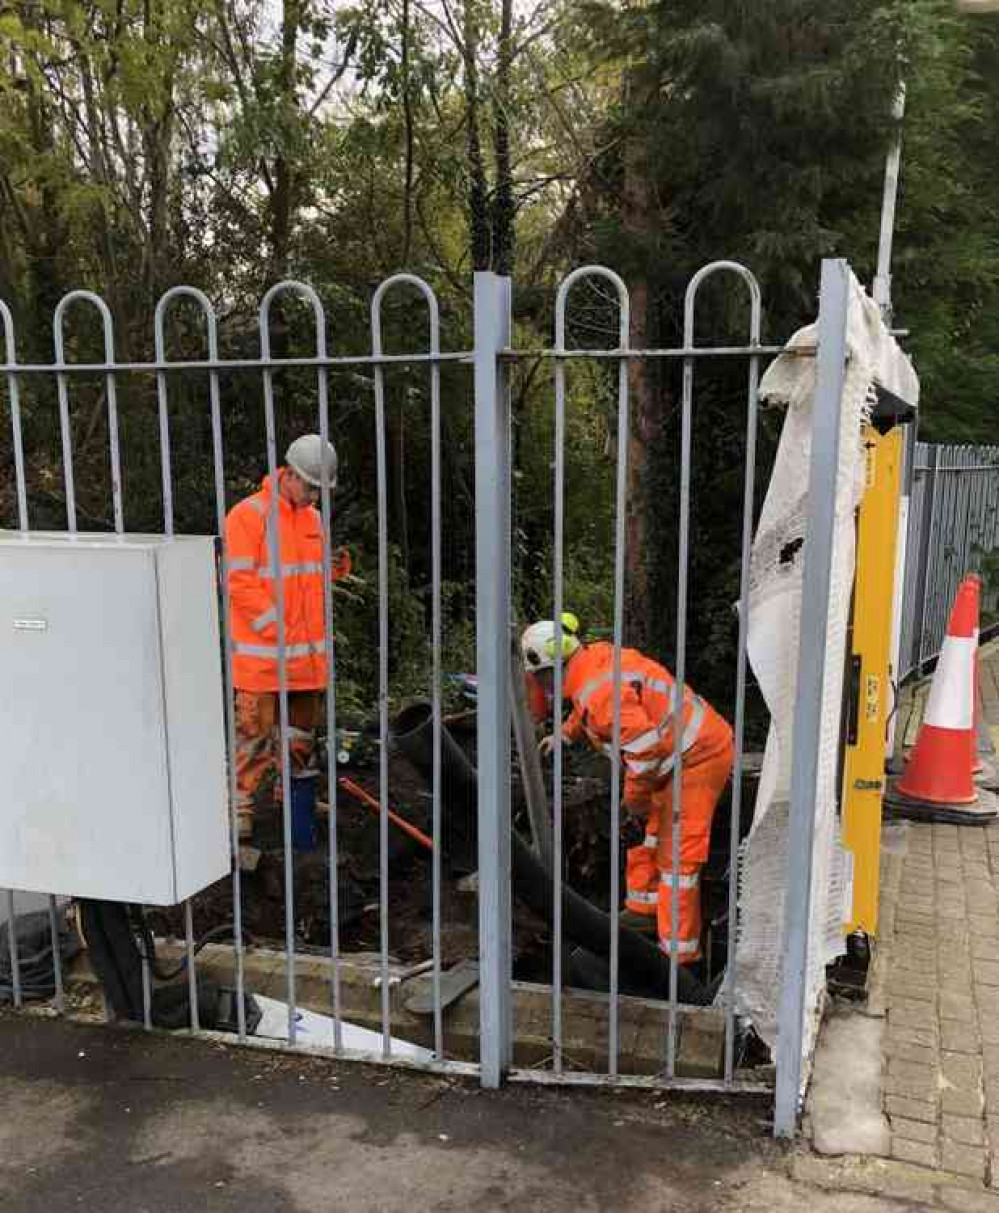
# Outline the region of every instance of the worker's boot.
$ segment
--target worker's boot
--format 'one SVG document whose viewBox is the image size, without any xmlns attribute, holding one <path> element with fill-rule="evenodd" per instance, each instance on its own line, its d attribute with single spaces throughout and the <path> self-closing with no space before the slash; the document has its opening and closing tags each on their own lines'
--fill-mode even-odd
<svg viewBox="0 0 999 1213">
<path fill-rule="evenodd" d="M 655 913 L 649 914 L 640 914 L 624 907 L 619 913 L 619 923 L 621 928 L 655 936 L 657 932 L 657 917 Z"/>
</svg>

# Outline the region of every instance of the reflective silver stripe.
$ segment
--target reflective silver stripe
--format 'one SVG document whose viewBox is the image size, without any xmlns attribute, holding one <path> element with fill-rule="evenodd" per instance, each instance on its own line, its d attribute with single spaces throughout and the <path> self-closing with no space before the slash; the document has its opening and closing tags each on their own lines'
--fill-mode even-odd
<svg viewBox="0 0 999 1213">
<path fill-rule="evenodd" d="M 638 753 L 650 748 L 660 740 L 672 727 L 675 708 L 675 685 L 670 694 L 670 703 L 666 713 L 658 725 L 621 748 L 626 753 Z M 684 731 L 682 745 L 684 752 L 691 746 L 696 738 L 704 716 L 705 706 L 699 696 L 685 695 L 685 703 L 692 703 L 693 709 L 690 720 Z"/>
<path fill-rule="evenodd" d="M 659 945 L 660 951 L 667 955 L 671 955 L 675 953 L 678 955 L 687 955 L 695 953 L 698 949 L 699 945 L 699 940 L 695 939 L 693 940 L 680 940 L 676 942 L 675 947 L 667 940 L 660 940 Z"/>
<path fill-rule="evenodd" d="M 263 612 L 254 619 L 250 625 L 253 631 L 260 632 L 270 624 L 276 622 L 277 618 L 277 612 L 276 607 L 271 607 Z"/>
<path fill-rule="evenodd" d="M 642 846 L 653 848 L 657 847 L 659 842 L 658 835 L 649 833 L 646 833 Z"/>
<path fill-rule="evenodd" d="M 603 684 L 613 681 L 613 672 L 605 672 L 596 676 L 587 683 L 583 687 L 575 698 L 578 705 L 584 707 L 592 696 Z M 644 675 L 622 671 L 622 688 L 626 685 L 636 686 L 646 681 Z"/>
<path fill-rule="evenodd" d="M 612 678 L 611 674 L 603 673 L 592 679 L 587 683 L 581 689 L 576 699 L 577 704 L 581 707 L 585 706 L 596 690 L 605 682 Z"/>
<path fill-rule="evenodd" d="M 248 504 L 262 517 L 266 517 L 267 513 L 267 508 L 258 496 L 252 496 L 246 499 Z"/>
<path fill-rule="evenodd" d="M 696 741 L 705 716 L 705 705 L 703 700 L 698 697 L 694 697 L 694 708 L 690 720 L 684 730 L 681 747 L 683 752 L 687 751 Z"/>
<path fill-rule="evenodd" d="M 643 890 L 639 891 L 628 889 L 626 893 L 626 899 L 639 904 L 648 905 L 658 905 L 658 892 L 650 892 Z"/>
<path fill-rule="evenodd" d="M 252 571 L 257 567 L 254 557 L 235 557 L 228 560 L 228 568 L 230 572 L 243 571 Z"/>
<path fill-rule="evenodd" d="M 699 883 L 699 873 L 695 873 L 691 875 L 685 874 L 680 875 L 678 881 L 678 886 L 680 890 L 696 888 Z M 660 878 L 661 884 L 671 889 L 673 886 L 673 874 L 668 872 L 662 872 Z"/>
<path fill-rule="evenodd" d="M 635 738 L 622 746 L 622 751 L 627 754 L 636 754 L 651 748 L 661 739 L 663 726 L 660 724 Z M 672 703 L 670 709 L 672 713 Z"/>
<path fill-rule="evenodd" d="M 665 776 L 671 773 L 675 764 L 675 753 L 663 758 L 656 758 L 645 760 L 638 760 L 626 756 L 625 760 L 629 771 L 636 774 L 645 774 L 656 770 L 659 775 Z M 685 753 L 696 741 L 705 716 L 705 704 L 699 697 L 693 697 L 693 712 L 684 730 L 681 741 L 681 750 Z M 667 729 L 672 721 L 670 717 L 660 728 Z"/>
<path fill-rule="evenodd" d="M 657 757 L 653 759 L 640 761 L 630 758 L 626 760 L 627 767 L 630 772 L 634 774 L 644 774 L 660 768 L 662 760 Z"/>
<path fill-rule="evenodd" d="M 258 657 L 277 660 L 279 646 L 266 644 L 247 644 L 238 642 L 233 644 L 233 650 L 235 655 Z M 325 640 L 317 642 L 312 642 L 287 646 L 285 650 L 286 656 L 290 659 L 321 654 L 325 652 L 326 647 Z"/>
<path fill-rule="evenodd" d="M 323 566 L 321 562 L 305 562 L 303 563 L 282 564 L 281 569 L 284 578 L 300 575 L 322 574 Z M 273 566 L 268 565 L 260 568 L 259 575 L 262 579 L 274 579 L 274 573 Z"/>
</svg>

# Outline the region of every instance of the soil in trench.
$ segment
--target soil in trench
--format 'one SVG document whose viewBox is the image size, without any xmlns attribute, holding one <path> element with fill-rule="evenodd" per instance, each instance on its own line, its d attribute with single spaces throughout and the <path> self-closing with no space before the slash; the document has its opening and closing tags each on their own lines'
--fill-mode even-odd
<svg viewBox="0 0 999 1213">
<path fill-rule="evenodd" d="M 608 766 L 597 755 L 566 753 L 564 792 L 564 876 L 567 883 L 603 910 L 609 909 L 611 851 Z M 380 952 L 380 825 L 377 815 L 341 788 L 337 805 L 339 938 L 341 954 Z M 433 956 L 431 852 L 390 823 L 388 834 L 388 891 L 389 954 L 403 964 L 416 963 Z M 444 967 L 478 955 L 477 898 L 465 879 L 474 867 L 474 854 L 458 840 L 442 862 L 441 901 L 441 948 Z M 293 855 L 296 950 L 326 952 L 330 946 L 327 818 L 320 815 L 318 850 Z M 283 949 L 286 929 L 284 852 L 267 849 L 254 873 L 241 873 L 244 941 L 250 945 Z M 711 926 L 702 977 L 709 978 L 725 967 L 727 934 L 729 801 L 727 794 L 716 813 L 711 856 L 703 877 L 704 918 Z M 529 981 L 552 980 L 551 926 L 515 901 L 513 932 L 514 977 Z M 393 753 L 389 766 L 389 807 L 428 835 L 432 833 L 432 800 L 423 779 L 402 756 Z M 233 918 L 233 890 L 230 876 L 197 895 L 192 902 L 195 939 L 221 934 Z M 183 938 L 183 907 L 148 911 L 149 922 L 157 937 Z M 379 794 L 377 761 L 340 770 L 377 799 Z M 516 770 L 512 774 L 515 825 L 526 838 L 530 833 Z M 639 841 L 637 824 L 623 831 L 620 854 Z M 265 830 L 276 840 L 281 838 L 280 813 L 276 809 Z M 474 760 L 472 734 L 458 735 Z M 752 795 L 742 799 L 751 809 Z M 744 810 L 743 834 L 749 820 Z"/>
</svg>

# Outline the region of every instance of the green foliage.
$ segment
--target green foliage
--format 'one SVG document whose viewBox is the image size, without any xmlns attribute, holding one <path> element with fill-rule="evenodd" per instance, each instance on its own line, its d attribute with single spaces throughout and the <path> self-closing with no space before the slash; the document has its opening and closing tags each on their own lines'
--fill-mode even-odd
<svg viewBox="0 0 999 1213">
<path fill-rule="evenodd" d="M 91 288 L 110 302 L 119 355 L 150 357 L 153 307 L 162 291 L 182 281 L 202 288 L 218 306 L 221 349 L 227 357 L 255 357 L 259 297 L 278 277 L 303 277 L 323 298 L 332 351 L 368 353 L 372 288 L 402 267 L 423 276 L 439 298 L 444 349 L 471 345 L 468 105 L 464 6 L 472 4 L 483 159 L 495 165 L 502 145 L 496 114 L 508 117 L 516 230 L 516 344 L 523 349 L 551 343 L 554 287 L 571 263 L 602 260 L 647 304 L 647 343 L 677 344 L 686 282 L 704 262 L 726 256 L 746 262 L 764 287 L 766 338 L 779 339 L 814 315 L 819 257 L 839 253 L 871 278 L 892 99 L 903 75 L 909 87 L 893 292 L 923 379 L 924 436 L 956 441 L 992 440 L 999 351 L 999 22 L 958 19 L 949 0 L 675 0 L 645 3 L 517 3 L 511 41 L 502 46 L 499 3 L 293 0 L 37 0 L 0 12 L 0 295 L 15 311 L 21 358 L 51 358 L 53 307 L 69 288 Z M 697 366 L 688 655 L 695 684 L 725 708 L 731 695 L 744 453 L 745 368 Z M 429 378 L 425 368 L 386 370 L 392 699 L 421 692 L 429 679 Z M 594 630 L 611 625 L 618 387 L 613 373 L 574 361 L 567 371 L 565 599 Z M 360 580 L 337 594 L 344 702 L 369 711 L 378 681 L 373 380 L 366 367 L 330 375 L 331 423 L 343 461 L 334 538 L 355 546 Z M 650 367 L 651 416 L 632 418 L 632 463 L 647 467 L 628 509 L 645 520 L 643 550 L 628 549 L 629 579 L 648 571 L 639 613 L 652 649 L 668 661 L 674 653 L 679 412 L 676 366 Z M 523 619 L 550 614 L 553 596 L 553 394 L 550 362 L 522 362 L 513 378 L 515 606 Z M 441 368 L 446 669 L 474 670 L 474 481 L 471 384 L 467 366 Z M 207 382 L 193 373 L 168 381 L 178 528 L 215 530 Z M 149 378 L 119 377 L 127 525 L 156 530 L 162 523 L 156 384 Z M 58 411 L 53 384 L 25 380 L 22 399 L 33 525 L 64 525 Z M 99 379 L 74 378 L 70 402 L 82 523 L 110 527 L 106 402 Z M 255 488 L 266 466 L 260 377 L 229 374 L 222 383 L 228 503 Z M 729 281 L 707 287 L 698 302 L 699 340 L 743 340 L 747 321 L 745 291 Z M 316 425 L 316 373 L 306 368 L 275 375 L 279 442 Z M 570 343 L 603 347 L 616 342 L 616 309 L 607 295 L 581 289 L 570 301 Z M 392 352 L 426 343 L 426 304 L 402 289 L 385 300 L 384 342 Z M 271 336 L 279 353 L 308 356 L 315 350 L 311 317 L 292 303 L 276 306 Z M 170 314 L 166 343 L 176 357 L 199 358 L 206 349 L 202 317 L 184 305 Z M 95 315 L 76 307 L 66 322 L 70 358 L 100 353 Z M 8 450 L 0 448 L 0 511 L 6 525 L 16 508 Z M 757 501 L 765 485 L 776 422 L 761 419 Z"/>
</svg>

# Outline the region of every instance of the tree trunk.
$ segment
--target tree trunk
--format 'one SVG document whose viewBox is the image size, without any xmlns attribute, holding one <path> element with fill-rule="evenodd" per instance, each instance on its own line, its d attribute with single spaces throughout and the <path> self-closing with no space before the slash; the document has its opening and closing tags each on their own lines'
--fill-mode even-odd
<svg viewBox="0 0 999 1213">
<path fill-rule="evenodd" d="M 648 563 L 650 528 L 650 505 L 647 487 L 648 453 L 658 434 L 659 412 L 653 377 L 653 368 L 648 361 L 635 359 L 629 363 L 629 394 L 631 414 L 626 542 L 627 560 L 626 577 L 625 626 L 629 642 L 640 648 L 648 644 L 650 608 Z M 640 139 L 632 138 L 625 150 L 622 210 L 624 226 L 634 248 L 648 242 L 653 222 L 648 180 L 644 170 Z M 654 325 L 650 317 L 650 287 L 648 275 L 643 268 L 633 270 L 629 283 L 631 306 L 631 344 L 637 348 L 647 348 Z"/>
<path fill-rule="evenodd" d="M 146 162 L 148 199 L 143 274 L 144 293 L 150 309 L 167 286 L 165 265 L 168 254 L 168 215 L 171 151 L 174 115 L 174 61 L 171 53 L 163 67 L 157 103 L 143 107 L 142 141 Z M 160 18 L 161 11 L 153 0 L 147 0 L 145 7 L 144 38 L 155 49 L 162 37 Z"/>
<path fill-rule="evenodd" d="M 515 206 L 510 151 L 511 90 L 510 81 L 513 48 L 512 44 L 513 0 L 502 0 L 496 83 L 493 105 L 495 140 L 496 180 L 492 210 L 493 260 L 497 274 L 508 276 L 512 273 L 515 244 Z"/>
<path fill-rule="evenodd" d="M 479 0 L 464 0 L 464 82 L 467 117 L 467 147 L 469 175 L 468 198 L 470 238 L 473 270 L 478 271 L 491 269 L 491 241 L 488 187 L 481 142 L 480 123 L 480 106 L 477 57 L 479 41 Z"/>
<path fill-rule="evenodd" d="M 415 136 L 410 63 L 411 41 L 411 0 L 402 0 L 402 30 L 401 63 L 405 136 L 405 170 L 404 181 L 402 266 L 407 267 L 411 252 L 414 224 L 414 203 L 413 198 L 414 176 L 414 150 Z"/>
<path fill-rule="evenodd" d="M 297 40 L 301 19 L 301 0 L 284 0 L 283 8 L 281 61 L 279 75 L 279 101 L 281 145 L 273 166 L 273 189 L 270 201 L 270 229 L 271 261 L 269 279 L 272 284 L 288 277 L 291 232 L 295 203 L 295 181 L 293 153 L 289 148 L 297 116 L 298 104 L 296 84 Z"/>
</svg>

